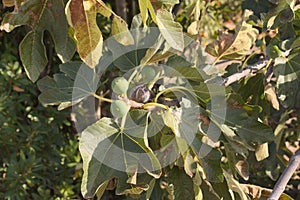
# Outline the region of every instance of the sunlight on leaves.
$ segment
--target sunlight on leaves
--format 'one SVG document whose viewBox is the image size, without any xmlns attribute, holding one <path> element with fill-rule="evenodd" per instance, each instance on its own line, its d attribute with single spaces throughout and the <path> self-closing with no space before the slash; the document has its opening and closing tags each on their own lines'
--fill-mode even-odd
<svg viewBox="0 0 300 200">
<path fill-rule="evenodd" d="M 89 66 L 93 68 L 98 64 L 99 60 L 102 55 L 102 51 L 103 39 L 102 34 L 98 26 L 96 21 L 97 9 L 95 5 L 95 2 L 91 0 L 85 1 L 70 0 L 66 7 L 66 12 L 67 16 L 70 26 L 74 29 L 75 33 L 74 36 L 77 42 L 77 50 L 82 60 Z"/>
</svg>

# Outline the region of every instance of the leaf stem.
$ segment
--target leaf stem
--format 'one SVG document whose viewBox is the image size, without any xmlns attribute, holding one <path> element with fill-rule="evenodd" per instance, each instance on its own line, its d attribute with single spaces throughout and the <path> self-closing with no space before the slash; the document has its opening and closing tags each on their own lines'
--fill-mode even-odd
<svg viewBox="0 0 300 200">
<path fill-rule="evenodd" d="M 114 101 L 111 99 L 106 98 L 98 95 L 94 93 L 93 96 L 101 101 L 103 101 L 111 103 Z"/>
<path fill-rule="evenodd" d="M 146 109 L 147 107 L 156 106 L 154 107 L 159 107 L 164 109 L 169 110 L 169 107 L 163 104 L 152 102 L 145 104 L 141 107 L 144 109 Z"/>
</svg>

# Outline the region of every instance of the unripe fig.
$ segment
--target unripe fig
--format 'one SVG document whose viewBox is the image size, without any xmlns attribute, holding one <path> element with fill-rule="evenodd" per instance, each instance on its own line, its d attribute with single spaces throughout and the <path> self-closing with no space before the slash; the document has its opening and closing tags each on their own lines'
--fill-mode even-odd
<svg viewBox="0 0 300 200">
<path fill-rule="evenodd" d="M 112 89 L 114 93 L 121 95 L 121 94 L 125 94 L 127 92 L 129 84 L 127 80 L 123 77 L 119 77 L 115 78 L 112 82 Z"/>
<path fill-rule="evenodd" d="M 123 117 L 128 111 L 129 109 L 129 107 L 124 101 L 120 100 L 116 100 L 112 102 L 110 110 L 113 116 L 117 118 Z"/>
<path fill-rule="evenodd" d="M 142 68 L 141 73 L 140 71 L 143 81 L 148 82 L 152 81 L 155 77 L 156 76 L 156 72 L 154 68 L 153 70 L 153 67 L 149 66 L 146 66 Z"/>
</svg>

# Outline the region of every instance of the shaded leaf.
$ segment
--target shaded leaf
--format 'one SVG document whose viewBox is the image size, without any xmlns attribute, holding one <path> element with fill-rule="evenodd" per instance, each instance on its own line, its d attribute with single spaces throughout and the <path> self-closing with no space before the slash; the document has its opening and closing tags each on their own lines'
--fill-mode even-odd
<svg viewBox="0 0 300 200">
<path fill-rule="evenodd" d="M 226 117 L 226 124 L 228 128 L 230 128 L 233 133 L 232 137 L 227 137 L 232 140 L 242 144 L 246 145 L 249 150 L 254 150 L 258 145 L 272 140 L 274 136 L 273 132 L 270 127 L 258 121 L 255 117 L 250 116 L 247 112 L 248 107 L 242 102 L 238 102 L 237 97 L 232 96 L 228 98 L 228 103 Z"/>
<path fill-rule="evenodd" d="M 64 110 L 64 108 L 72 105 L 95 93 L 97 89 L 98 83 L 98 78 L 94 71 L 85 65 L 80 62 L 68 62 L 70 63 L 61 64 L 60 69 L 63 73 L 57 74 L 56 73 L 52 79 L 48 76 L 38 81 L 38 86 L 41 92 L 39 99 L 42 104 L 47 105 L 58 105 L 60 104 L 65 105 L 62 107 L 59 108 Z M 68 104 L 61 104 L 66 102 Z"/>
<path fill-rule="evenodd" d="M 33 29 L 25 37 L 20 46 L 20 56 L 26 71 L 29 78 L 34 82 L 38 79 L 40 73 L 44 68 L 48 62 L 43 41 L 45 31 L 49 31 L 50 34 L 54 42 L 55 49 L 58 56 L 62 62 L 67 62 L 72 58 L 75 52 L 75 44 L 68 36 L 68 30 L 67 23 L 64 12 L 64 5 L 62 1 L 48 0 L 34 0 L 30 1 L 26 1 L 18 6 L 20 7 L 13 12 L 6 14 L 2 22 L 0 29 L 9 32 L 18 26 L 27 25 Z"/>
<path fill-rule="evenodd" d="M 249 166 L 247 161 L 245 160 L 239 160 L 235 165 L 236 168 L 241 177 L 245 180 L 248 180 L 249 178 Z"/>
<path fill-rule="evenodd" d="M 112 37 L 107 40 L 107 45 L 110 51 L 112 52 L 113 60 L 114 65 L 123 71 L 127 71 L 131 69 L 133 69 L 141 64 L 141 60 L 145 55 L 148 49 L 152 47 L 155 43 L 159 35 L 159 31 L 157 29 L 149 28 L 143 31 L 142 29 L 138 28 L 130 31 L 134 40 L 134 45 L 130 45 L 126 46 L 123 45 L 118 42 L 113 38 Z"/>
<path fill-rule="evenodd" d="M 122 177 L 124 172 L 131 173 L 133 169 L 137 169 L 139 173 L 144 172 L 148 173 L 156 178 L 160 176 L 160 165 L 157 159 L 150 149 L 146 147 L 142 138 L 136 136 L 141 136 L 142 132 L 127 132 L 126 128 L 122 131 L 112 119 L 107 118 L 103 118 L 83 131 L 80 143 L 80 149 L 83 159 L 83 165 L 84 173 L 82 187 L 82 192 L 85 198 L 93 196 L 96 191 L 96 188 L 105 181 L 115 177 Z M 140 190 L 136 187 L 137 191 Z"/>
<path fill-rule="evenodd" d="M 174 186 L 174 195 L 175 199 L 181 199 L 190 200 L 194 200 L 195 198 L 195 196 L 193 188 L 193 182 L 191 178 L 186 174 L 184 170 L 180 169 L 177 167 L 173 167 L 172 169 L 168 169 L 167 171 L 168 181 L 169 179 L 169 184 L 173 184 Z"/>
<path fill-rule="evenodd" d="M 23 64 L 25 68 L 26 73 L 30 80 L 34 82 L 37 80 L 40 74 L 44 69 L 48 61 L 46 53 L 46 49 L 42 41 L 43 36 L 43 32 L 39 34 L 32 31 L 31 32 L 27 34 L 20 44 L 19 49 L 20 47 L 20 57 Z M 29 49 L 33 50 L 28 52 L 28 48 Z"/>
<path fill-rule="evenodd" d="M 222 170 L 221 165 L 221 154 L 218 150 L 214 149 L 210 149 L 212 150 L 203 158 L 202 159 L 203 168 L 204 168 L 207 180 L 211 182 L 223 182 L 223 178 L 224 179 Z"/>
<path fill-rule="evenodd" d="M 202 180 L 202 182 L 200 186 L 203 196 L 203 199 L 208 199 L 221 200 L 220 196 L 219 196 L 213 188 L 211 184 L 207 181 L 206 180 Z"/>
<path fill-rule="evenodd" d="M 243 188 L 241 187 L 239 182 L 233 178 L 233 176 L 229 174 L 229 173 L 224 170 L 223 169 L 224 176 L 228 184 L 229 188 L 235 192 L 239 195 L 241 199 L 245 200 L 250 199 L 245 193 L 243 190 Z"/>
</svg>

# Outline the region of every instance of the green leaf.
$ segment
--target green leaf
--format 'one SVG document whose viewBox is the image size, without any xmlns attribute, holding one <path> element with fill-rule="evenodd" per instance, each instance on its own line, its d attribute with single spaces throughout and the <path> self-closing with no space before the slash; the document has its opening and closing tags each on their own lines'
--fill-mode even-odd
<svg viewBox="0 0 300 200">
<path fill-rule="evenodd" d="M 213 182 L 223 182 L 223 178 L 224 179 L 222 170 L 221 165 L 221 154 L 218 150 L 214 149 L 210 149 L 212 150 L 203 158 L 202 159 L 203 168 L 204 168 L 206 176 L 208 181 Z M 204 145 L 206 144 L 201 144 Z"/>
<path fill-rule="evenodd" d="M 168 76 L 174 76 L 179 77 L 185 79 L 191 80 L 197 82 L 203 82 L 203 79 L 201 74 L 201 70 L 196 68 L 193 64 L 189 62 L 184 58 L 180 56 L 175 55 L 175 56 L 170 57 L 167 62 L 166 65 L 172 68 L 167 70 L 166 74 L 168 74 Z"/>
<path fill-rule="evenodd" d="M 74 30 L 74 36 L 77 42 L 77 52 L 79 53 L 80 57 L 89 67 L 94 68 L 98 63 L 102 55 L 103 38 L 100 30 L 97 24 L 96 18 L 97 14 L 97 6 L 96 8 L 97 3 L 90 1 L 74 0 L 70 0 L 66 7 L 66 14 L 70 25 Z"/>
<path fill-rule="evenodd" d="M 210 44 L 206 47 L 206 51 L 210 54 L 218 58 L 215 59 L 217 60 L 223 59 L 236 60 L 241 60 L 245 57 L 255 41 L 258 35 L 258 30 L 252 27 L 252 25 L 248 24 L 245 22 L 243 22 L 242 25 L 238 26 L 234 34 L 223 32 L 219 34 L 219 40 L 216 41 Z"/>
<path fill-rule="evenodd" d="M 25 69 L 26 73 L 30 80 L 34 82 L 37 80 L 40 74 L 44 69 L 48 61 L 46 53 L 46 49 L 42 41 L 43 36 L 43 32 L 39 34 L 32 31 L 31 32 L 27 34 L 20 44 L 19 49 L 20 47 L 20 57 Z"/>
<path fill-rule="evenodd" d="M 300 85 L 300 56 L 299 52 L 295 51 L 296 52 L 291 54 L 286 58 L 278 57 L 280 58 L 275 59 L 274 68 L 274 75 L 276 76 L 277 80 L 276 85 L 276 89 L 277 97 L 284 107 L 291 108 L 299 108 L 300 106 L 300 92 L 298 89 Z"/>
<path fill-rule="evenodd" d="M 53 40 L 56 52 L 62 62 L 67 62 L 72 58 L 75 52 L 75 44 L 68 36 L 68 32 L 67 21 L 64 12 L 64 6 L 63 1 L 49 0 L 34 0 L 30 1 L 26 1 L 20 5 L 18 9 L 11 13 L 8 13 L 4 18 L 1 24 L 0 29 L 9 32 L 15 28 L 24 25 L 29 25 L 32 29 L 24 38 L 20 45 L 20 56 L 28 76 L 34 83 L 38 78 L 40 73 L 45 67 L 48 61 L 46 56 L 45 47 L 43 42 L 45 30 L 49 32 Z"/>
<path fill-rule="evenodd" d="M 241 187 L 238 181 L 234 179 L 232 175 L 231 175 L 227 172 L 224 170 L 223 169 L 224 176 L 228 184 L 229 188 L 235 192 L 239 195 L 241 199 L 245 200 L 250 199 L 244 192 Z"/>
<path fill-rule="evenodd" d="M 227 110 L 226 115 L 226 125 L 223 125 L 222 131 L 224 131 L 229 139 L 237 142 L 246 145 L 249 150 L 253 150 L 260 144 L 274 140 L 274 135 L 272 129 L 268 126 L 258 121 L 256 117 L 251 117 L 247 112 L 247 106 L 243 102 L 239 102 L 238 97 L 231 95 L 228 100 Z M 224 129 L 225 126 L 233 133 L 231 134 Z"/>
<path fill-rule="evenodd" d="M 156 63 L 165 59 L 169 57 L 175 53 L 170 51 L 165 52 L 161 49 L 164 42 L 166 41 L 164 39 L 160 34 L 155 44 L 148 49 L 144 57 L 142 58 L 141 63 L 141 64 L 145 65 L 146 64 Z"/>
<path fill-rule="evenodd" d="M 162 35 L 170 46 L 175 49 L 179 51 L 183 51 L 184 47 L 184 40 L 182 27 L 180 23 L 174 21 L 172 14 L 172 13 L 162 9 L 157 12 L 157 24 L 160 31 Z"/>
<path fill-rule="evenodd" d="M 187 175 L 183 169 L 179 169 L 178 167 L 174 167 L 171 169 L 166 170 L 167 176 L 168 176 L 169 184 L 173 184 L 174 188 L 174 195 L 175 199 L 181 199 L 190 200 L 194 200 L 195 198 L 195 196 L 193 188 L 193 182 L 191 178 Z"/>
<path fill-rule="evenodd" d="M 133 174 L 136 170 L 140 173 L 145 172 L 157 178 L 160 176 L 160 170 L 161 168 L 159 162 L 151 150 L 146 147 L 142 138 L 143 133 L 139 131 L 135 132 L 128 132 L 126 128 L 122 131 L 115 122 L 108 118 L 103 118 L 83 131 L 80 143 L 80 149 L 83 159 L 83 166 L 84 172 L 82 184 L 82 192 L 85 198 L 92 197 L 95 193 L 97 188 L 105 181 L 115 177 L 123 177 L 122 173 Z"/>
<path fill-rule="evenodd" d="M 94 94 L 98 87 L 98 77 L 92 69 L 85 65 L 80 62 L 68 62 L 70 63 L 60 64 L 60 70 L 64 73 L 55 74 L 53 78 L 47 76 L 37 82 L 38 86 L 41 92 L 39 99 L 43 105 L 58 105 L 60 104 L 65 105 L 59 108 L 64 110 L 65 106 L 70 106 L 77 103 L 87 97 Z M 62 104 L 66 102 L 68 104 Z"/>
<path fill-rule="evenodd" d="M 112 52 L 113 60 L 114 65 L 123 71 L 127 71 L 131 69 L 133 69 L 141 64 L 141 60 L 145 55 L 148 49 L 155 44 L 156 41 L 159 35 L 159 31 L 158 30 L 149 28 L 143 31 L 142 29 L 135 29 L 131 31 L 134 41 L 134 45 L 131 45 L 125 46 L 121 44 L 116 40 L 113 38 L 108 39 L 107 41 L 107 45 L 110 51 Z"/>
<path fill-rule="evenodd" d="M 210 199 L 221 200 L 221 199 L 214 189 L 213 188 L 211 184 L 206 180 L 202 180 L 200 187 L 201 190 L 203 195 L 203 199 Z"/>
</svg>

